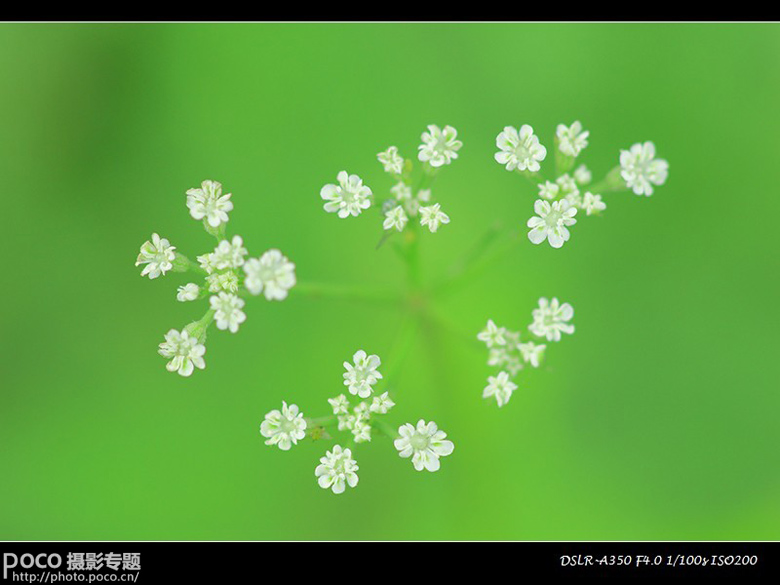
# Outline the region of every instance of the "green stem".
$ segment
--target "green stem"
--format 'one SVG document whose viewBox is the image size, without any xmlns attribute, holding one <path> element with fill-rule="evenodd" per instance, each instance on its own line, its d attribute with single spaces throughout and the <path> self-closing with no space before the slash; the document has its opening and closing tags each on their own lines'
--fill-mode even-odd
<svg viewBox="0 0 780 585">
<path fill-rule="evenodd" d="M 445 280 L 434 287 L 432 291 L 434 296 L 443 297 L 452 294 L 478 277 L 488 268 L 493 264 L 501 259 L 510 252 L 517 249 L 518 243 L 518 236 L 514 233 L 510 233 L 504 244 L 491 255 L 486 258 L 482 261 L 471 265 L 467 267 L 460 273 Z"/>
<path fill-rule="evenodd" d="M 383 434 L 393 440 L 399 437 L 397 430 L 395 429 L 383 420 L 378 418 L 376 419 L 372 419 L 371 422 L 372 427 L 377 429 Z"/>
</svg>

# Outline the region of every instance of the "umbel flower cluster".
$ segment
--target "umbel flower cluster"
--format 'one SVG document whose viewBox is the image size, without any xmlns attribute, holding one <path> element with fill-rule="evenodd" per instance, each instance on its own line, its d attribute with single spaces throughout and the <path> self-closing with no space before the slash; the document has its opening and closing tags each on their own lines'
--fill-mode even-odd
<svg viewBox="0 0 780 585">
<path fill-rule="evenodd" d="M 217 239 L 217 244 L 213 251 L 197 256 L 197 264 L 182 254 L 167 240 L 154 233 L 151 240 L 142 245 L 135 266 L 144 266 L 140 275 L 154 279 L 172 272 L 192 272 L 200 277 L 200 282 L 190 282 L 178 287 L 176 298 L 179 302 L 190 302 L 208 299 L 208 309 L 202 318 L 187 325 L 182 330 L 170 329 L 159 346 L 159 354 L 168 360 L 167 370 L 189 377 L 195 368 L 205 369 L 205 344 L 207 329 L 214 322 L 217 328 L 235 333 L 246 320 L 244 297 L 263 295 L 267 301 L 280 301 L 286 298 L 289 290 L 296 284 L 295 267 L 278 249 L 270 249 L 257 258 L 249 258 L 241 236 L 235 235 L 230 241 L 225 234 L 230 211 L 234 208 L 230 193 L 223 195 L 220 182 L 205 180 L 199 187 L 186 191 L 186 203 L 192 218 L 201 221 L 206 231 Z"/>
<path fill-rule="evenodd" d="M 494 159 L 509 171 L 518 173 L 534 184 L 534 214 L 522 227 L 519 239 L 516 222 L 509 232 L 508 245 L 488 256 L 499 229 L 492 226 L 437 282 L 420 270 L 420 244 L 424 232 L 434 233 L 451 222 L 431 188 L 439 172 L 458 158 L 463 145 L 454 126 L 429 124 L 421 137 L 415 160 L 404 158 L 395 145 L 375 155 L 383 170 L 393 179 L 385 195 L 377 195 L 358 175 L 340 171 L 335 183 L 323 185 L 319 194 L 324 210 L 342 219 L 359 216 L 373 207 L 380 214 L 375 221 L 381 235 L 377 248 L 398 234 L 390 246 L 403 260 L 407 273 L 406 290 L 396 293 L 359 287 L 297 282 L 295 265 L 275 247 L 251 258 L 241 236 L 225 234 L 233 205 L 231 193 L 223 194 L 221 183 L 209 180 L 185 193 L 188 212 L 216 241 L 214 249 L 191 260 L 156 232 L 141 247 L 135 266 L 142 266 L 141 275 L 153 280 L 168 274 L 189 272 L 195 277 L 177 287 L 176 298 L 179 302 L 205 301 L 205 315 L 180 329 L 169 329 L 158 351 L 167 361 L 166 369 L 186 377 L 205 367 L 206 333 L 212 323 L 220 330 L 236 333 L 246 321 L 245 300 L 259 295 L 268 301 L 283 301 L 292 289 L 301 296 L 346 298 L 359 302 L 390 302 L 402 312 L 390 371 L 386 371 L 379 356 L 359 349 L 343 365 L 341 394 L 321 396 L 325 415 L 307 418 L 289 394 L 278 409 L 268 411 L 258 428 L 264 444 L 286 452 L 303 441 L 325 442 L 324 455 L 312 461 L 313 475 L 320 487 L 338 495 L 359 484 L 357 450 L 389 438 L 399 457 L 409 459 L 415 471 L 438 472 L 442 458 L 454 453 L 454 444 L 435 422 L 423 419 L 390 425 L 398 390 L 394 377 L 413 348 L 420 327 L 438 327 L 459 331 L 436 307 L 437 300 L 470 281 L 477 283 L 494 260 L 526 244 L 523 231 L 534 245 L 546 241 L 557 249 L 571 238 L 570 230 L 582 216 L 601 215 L 607 207 L 603 194 L 626 191 L 649 197 L 668 177 L 668 162 L 657 157 L 653 142 L 638 143 L 619 153 L 619 163 L 594 185 L 590 169 L 577 161 L 589 144 L 590 135 L 577 120 L 569 126 L 557 125 L 553 147 L 552 175 L 548 171 L 548 151 L 530 125 L 507 126 L 497 135 Z M 549 345 L 574 332 L 573 309 L 569 303 L 541 297 L 525 333 L 498 325 L 491 319 L 476 338 L 488 346 L 488 365 L 495 369 L 481 395 L 503 407 L 518 387 L 516 381 L 523 368 L 540 368 Z M 492 147 L 485 143 L 482 157 L 488 165 Z M 315 188 L 311 194 L 313 203 L 318 201 Z"/>
<path fill-rule="evenodd" d="M 668 162 L 657 158 L 653 142 L 638 143 L 620 152 L 619 165 L 612 169 L 600 183 L 591 186 L 592 172 L 582 163 L 574 169 L 577 159 L 588 145 L 589 131 L 585 131 L 578 120 L 568 126 L 559 123 L 554 140 L 555 158 L 555 174 L 551 181 L 540 171 L 548 153 L 530 125 L 524 124 L 518 129 L 508 125 L 497 135 L 495 160 L 509 171 L 517 172 L 535 183 L 538 189 L 538 197 L 534 204 L 534 214 L 527 222 L 529 240 L 536 245 L 546 241 L 554 248 L 561 248 L 570 238 L 570 227 L 577 223 L 576 215 L 598 215 L 607 208 L 602 194 L 630 189 L 637 195 L 651 196 L 655 187 L 664 184 L 668 175 Z"/>
<path fill-rule="evenodd" d="M 525 366 L 539 367 L 544 357 L 547 345 L 539 341 L 558 342 L 561 338 L 561 334 L 574 334 L 574 325 L 570 323 L 574 313 L 572 306 L 568 303 L 560 304 L 557 298 L 550 300 L 543 297 L 538 300 L 538 307 L 532 311 L 533 322 L 527 327 L 533 338 L 523 341 L 520 331 L 513 331 L 501 326 L 497 326 L 492 319 L 488 321 L 486 327 L 477 335 L 477 339 L 485 343 L 489 351 L 487 364 L 500 370 L 497 375 L 488 377 L 488 383 L 483 392 L 483 398 L 495 397 L 499 408 L 507 403 L 518 386 L 512 381 Z"/>
<path fill-rule="evenodd" d="M 417 157 L 421 164 L 423 174 L 415 180 L 413 160 L 403 158 L 395 145 L 376 155 L 384 170 L 394 179 L 395 183 L 389 190 L 389 195 L 383 198 L 379 206 L 384 216 L 382 227 L 389 232 L 403 232 L 410 220 L 416 221 L 434 234 L 442 225 L 449 223 L 450 219 L 433 196 L 430 184 L 440 169 L 458 158 L 458 153 L 463 143 L 457 139 L 457 131 L 449 125 L 442 129 L 432 123 L 422 135 Z M 337 175 L 337 184 L 327 184 L 321 189 L 320 196 L 325 201 L 324 208 L 326 212 L 335 213 L 341 218 L 357 216 L 376 203 L 376 199 L 372 189 L 365 185 L 359 176 L 342 171 Z"/>
<path fill-rule="evenodd" d="M 416 425 L 406 423 L 395 429 L 382 419 L 395 405 L 387 390 L 380 394 L 373 388 L 383 378 L 380 372 L 381 360 L 377 355 L 370 355 L 359 349 L 352 357 L 352 362 L 345 361 L 343 379 L 347 392 L 328 399 L 332 415 L 312 419 L 304 418 L 297 405 L 283 402 L 282 409 L 269 411 L 260 426 L 260 432 L 266 439 L 265 444 L 286 451 L 308 435 L 314 440 L 331 439 L 326 429 L 346 435 L 348 440 L 336 444 L 322 456 L 314 471 L 319 486 L 336 494 L 344 493 L 346 487 L 355 488 L 359 480 L 359 467 L 351 449 L 355 444 L 369 442 L 375 435 L 384 435 L 391 439 L 400 457 L 410 458 L 415 470 L 437 471 L 440 467 L 439 458 L 453 453 L 454 445 L 434 422 L 418 421 Z"/>
</svg>

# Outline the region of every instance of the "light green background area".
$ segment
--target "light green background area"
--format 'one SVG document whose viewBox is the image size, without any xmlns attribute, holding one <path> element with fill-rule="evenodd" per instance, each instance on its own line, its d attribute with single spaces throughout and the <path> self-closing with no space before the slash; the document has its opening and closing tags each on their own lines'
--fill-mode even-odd
<svg viewBox="0 0 780 585">
<path fill-rule="evenodd" d="M 0 25 L 0 168 L 3 184 L 3 301 L 0 310 L 0 539 L 780 539 L 778 340 L 777 168 L 780 151 L 780 29 L 775 25 L 495 25 L 467 24 L 221 25 Z M 156 350 L 164 332 L 202 316 L 206 304 L 176 303 L 174 290 L 189 277 L 178 273 L 149 282 L 133 264 L 141 244 L 156 230 L 190 257 L 209 251 L 215 243 L 187 213 L 184 192 L 209 177 L 234 194 L 229 233 L 240 233 L 253 256 L 277 246 L 296 263 L 299 281 L 395 288 L 404 284 L 404 267 L 389 247 L 374 251 L 381 229 L 377 213 L 344 220 L 323 212 L 318 190 L 342 169 L 357 173 L 380 195 L 392 185 L 374 156 L 392 143 L 412 157 L 426 124 L 454 125 L 464 143 L 460 158 L 442 172 L 433 189 L 453 222 L 421 241 L 424 278 L 440 277 L 496 220 L 524 235 L 536 189 L 493 161 L 495 135 L 506 125 L 531 124 L 551 151 L 555 125 L 577 119 L 592 133 L 582 159 L 599 179 L 632 143 L 651 139 L 670 164 L 669 181 L 649 199 L 625 193 L 608 196 L 604 217 L 580 219 L 563 249 L 532 245 L 522 236 L 515 251 L 437 307 L 457 326 L 421 333 L 400 376 L 390 423 L 434 419 L 457 445 L 436 474 L 415 472 L 384 436 L 356 449 L 361 484 L 339 497 L 317 487 L 313 470 L 329 443 L 302 443 L 287 453 L 265 446 L 257 429 L 265 413 L 288 400 L 313 417 L 327 414 L 327 398 L 343 391 L 341 363 L 359 348 L 387 357 L 396 341 L 400 313 L 391 307 L 294 295 L 281 304 L 251 299 L 239 334 L 210 330 L 205 368 L 186 380 L 168 372 Z M 549 348 L 543 369 L 520 372 L 517 392 L 502 410 L 480 397 L 487 376 L 486 351 L 472 339 L 490 317 L 509 327 L 526 329 L 538 297 L 555 296 L 574 305 L 577 332 Z"/>
</svg>

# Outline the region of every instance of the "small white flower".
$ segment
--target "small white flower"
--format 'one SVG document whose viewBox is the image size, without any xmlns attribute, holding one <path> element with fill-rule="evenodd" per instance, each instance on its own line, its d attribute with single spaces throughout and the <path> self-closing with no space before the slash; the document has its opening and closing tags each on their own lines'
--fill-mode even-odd
<svg viewBox="0 0 780 585">
<path fill-rule="evenodd" d="M 505 330 L 504 336 L 506 343 L 511 349 L 515 349 L 520 340 L 520 332 L 516 331 Z"/>
<path fill-rule="evenodd" d="M 207 272 L 207 274 L 212 274 L 216 269 L 213 263 L 212 254 L 208 252 L 208 254 L 201 255 L 196 257 L 199 264 L 201 268 Z"/>
<path fill-rule="evenodd" d="M 428 131 L 423 133 L 421 137 L 423 144 L 419 145 L 418 150 L 419 150 L 418 157 L 420 161 L 427 162 L 433 167 L 440 167 L 446 164 L 450 164 L 452 160 L 457 159 L 458 155 L 457 151 L 462 147 L 462 142 L 457 139 L 457 133 L 456 129 L 448 125 L 442 130 L 436 125 L 431 124 L 427 127 Z"/>
<path fill-rule="evenodd" d="M 589 135 L 589 131 L 582 131 L 582 124 L 578 121 L 574 121 L 570 127 L 566 127 L 563 123 L 557 126 L 556 132 L 559 142 L 559 149 L 563 154 L 573 157 L 577 157 L 580 153 L 588 144 L 587 139 Z"/>
<path fill-rule="evenodd" d="M 356 217 L 365 209 L 371 206 L 370 197 L 372 193 L 371 189 L 364 185 L 360 177 L 354 174 L 350 175 L 346 171 L 342 171 L 336 176 L 340 185 L 328 184 L 321 189 L 320 195 L 322 199 L 327 201 L 324 206 L 326 212 L 337 212 L 339 218 L 345 218 L 351 215 Z"/>
<path fill-rule="evenodd" d="M 333 410 L 333 415 L 347 414 L 349 409 L 349 402 L 344 394 L 340 394 L 340 395 L 334 398 L 328 399 L 328 401 L 331 406 Z"/>
<path fill-rule="evenodd" d="M 502 366 L 508 361 L 509 355 L 506 347 L 494 347 L 489 349 L 489 352 L 487 364 L 491 366 Z"/>
<path fill-rule="evenodd" d="M 296 284 L 295 265 L 277 249 L 267 250 L 259 259 L 250 259 L 245 263 L 243 268 L 246 274 L 245 285 L 249 292 L 254 295 L 263 294 L 267 300 L 282 300 L 286 298 L 289 290 Z"/>
<path fill-rule="evenodd" d="M 430 201 L 431 197 L 431 189 L 422 189 L 418 191 L 417 196 L 418 201 L 422 203 L 426 203 Z"/>
<path fill-rule="evenodd" d="M 533 342 L 528 342 L 517 345 L 520 351 L 524 361 L 531 364 L 534 368 L 538 368 L 546 346 L 545 344 L 536 344 Z"/>
<path fill-rule="evenodd" d="M 394 445 L 399 452 L 400 456 L 404 458 L 412 456 L 412 463 L 417 471 L 427 470 L 433 472 L 440 468 L 440 457 L 449 455 L 453 452 L 454 444 L 449 440 L 445 440 L 446 433 L 440 430 L 434 422 L 427 423 L 421 419 L 417 424 L 416 428 L 410 423 L 403 424 L 398 430 L 399 438 L 394 441 Z"/>
<path fill-rule="evenodd" d="M 523 368 L 523 364 L 520 358 L 517 354 L 508 354 L 504 367 L 509 374 L 513 377 Z"/>
<path fill-rule="evenodd" d="M 187 196 L 187 205 L 193 218 L 197 220 L 206 219 L 207 223 L 213 228 L 219 227 L 219 225 L 228 221 L 228 212 L 233 209 L 233 204 L 230 200 L 232 194 L 222 195 L 222 185 L 215 181 L 207 180 L 202 182 L 201 188 L 190 189 L 186 192 Z"/>
<path fill-rule="evenodd" d="M 357 473 L 359 468 L 352 456 L 350 448 L 342 449 L 341 445 L 335 445 L 332 452 L 327 450 L 325 457 L 320 458 L 321 464 L 316 467 L 315 474 L 318 479 L 318 484 L 324 489 L 332 489 L 334 494 L 344 493 L 346 485 L 354 488 L 357 484 L 359 479 Z"/>
<path fill-rule="evenodd" d="M 394 228 L 402 232 L 408 220 L 408 218 L 403 207 L 400 205 L 385 213 L 385 219 L 383 223 L 383 228 L 386 230 L 390 230 Z"/>
<path fill-rule="evenodd" d="M 194 283 L 190 283 L 178 287 L 177 291 L 177 300 L 181 302 L 192 301 L 196 300 L 200 292 L 200 289 L 198 285 Z"/>
<path fill-rule="evenodd" d="M 357 417 L 349 413 L 345 414 L 337 415 L 338 425 L 338 431 L 348 430 L 352 430 L 357 421 Z"/>
<path fill-rule="evenodd" d="M 532 229 L 528 232 L 529 240 L 536 245 L 547 239 L 552 247 L 559 248 L 570 238 L 570 233 L 566 226 L 570 226 L 576 223 L 575 217 L 578 208 L 572 206 L 568 200 L 555 201 L 551 203 L 540 199 L 535 202 L 534 210 L 537 215 L 528 219 L 527 226 Z"/>
<path fill-rule="evenodd" d="M 520 131 L 511 126 L 507 126 L 496 138 L 496 146 L 501 150 L 494 155 L 495 160 L 506 167 L 508 171 L 518 170 L 536 172 L 540 170 L 540 162 L 546 158 L 546 148 L 539 143 L 538 137 L 534 135 L 533 128 L 526 124 L 521 126 Z"/>
<path fill-rule="evenodd" d="M 362 401 L 354 407 L 353 412 L 359 422 L 367 420 L 370 418 L 370 405 L 366 400 Z"/>
<path fill-rule="evenodd" d="M 539 191 L 539 197 L 544 199 L 551 200 L 555 199 L 559 195 L 560 186 L 557 184 L 549 181 L 545 181 L 545 183 L 538 185 Z"/>
<path fill-rule="evenodd" d="M 388 392 L 385 392 L 379 396 L 375 396 L 369 408 L 370 412 L 381 414 L 386 414 L 395 404 L 389 397 Z"/>
<path fill-rule="evenodd" d="M 591 215 L 597 213 L 606 209 L 606 203 L 602 201 L 601 195 L 588 192 L 586 192 L 582 201 L 582 206 L 585 210 L 587 215 Z"/>
<path fill-rule="evenodd" d="M 649 141 L 642 144 L 638 143 L 631 146 L 630 150 L 621 150 L 620 156 L 621 176 L 625 181 L 628 188 L 632 189 L 635 194 L 650 196 L 653 192 L 653 185 L 661 185 L 666 181 L 668 174 L 668 162 L 663 159 L 656 159 L 655 145 Z"/>
<path fill-rule="evenodd" d="M 371 433 L 372 429 L 370 425 L 366 420 L 357 419 L 351 430 L 354 438 L 355 443 L 359 443 L 364 442 L 371 441 Z"/>
<path fill-rule="evenodd" d="M 574 174 L 574 178 L 578 184 L 582 185 L 586 185 L 590 183 L 592 179 L 592 174 L 586 165 L 582 164 L 575 169 Z"/>
<path fill-rule="evenodd" d="M 210 303 L 211 309 L 215 311 L 216 327 L 222 330 L 228 329 L 233 333 L 237 332 L 240 324 L 246 320 L 246 315 L 241 310 L 245 304 L 245 301 L 234 294 L 221 292 L 217 295 L 210 297 Z"/>
<path fill-rule="evenodd" d="M 288 406 L 286 402 L 283 402 L 282 410 L 273 410 L 265 415 L 265 420 L 261 423 L 260 430 L 261 434 L 269 440 L 264 441 L 266 445 L 276 445 L 282 450 L 287 451 L 300 440 L 304 438 L 306 433 L 307 423 L 297 405 L 293 404 Z"/>
<path fill-rule="evenodd" d="M 402 173 L 404 164 L 404 160 L 398 153 L 398 148 L 395 146 L 391 146 L 384 152 L 377 153 L 377 158 L 384 166 L 385 173 L 386 172 L 398 175 Z"/>
<path fill-rule="evenodd" d="M 441 224 L 446 224 L 450 222 L 449 216 L 440 210 L 440 203 L 433 204 L 435 205 L 424 207 L 420 207 L 421 221 L 421 225 L 425 226 L 427 225 L 432 233 L 436 232 Z"/>
<path fill-rule="evenodd" d="M 401 181 L 394 185 L 390 190 L 397 202 L 401 202 L 412 199 L 412 188 L 405 183 Z"/>
<path fill-rule="evenodd" d="M 217 273 L 211 274 L 206 277 L 206 280 L 209 286 L 209 292 L 218 293 L 216 292 L 224 291 L 234 293 L 238 290 L 239 283 L 238 276 L 232 271 L 228 271 L 223 273 Z"/>
<path fill-rule="evenodd" d="M 158 353 L 165 358 L 173 358 L 166 364 L 166 369 L 171 372 L 176 371 L 183 376 L 190 376 L 195 367 L 201 369 L 205 369 L 205 362 L 203 356 L 206 350 L 204 345 L 198 343 L 198 341 L 195 337 L 191 337 L 186 330 L 181 332 L 171 328 L 165 336 L 165 341 L 159 345 Z"/>
<path fill-rule="evenodd" d="M 561 197 L 569 201 L 572 206 L 579 207 L 581 206 L 582 198 L 577 184 L 574 178 L 567 174 L 565 174 L 555 180 L 559 187 L 559 193 Z"/>
<path fill-rule="evenodd" d="M 156 278 L 172 269 L 174 259 L 176 255 L 174 251 L 176 248 L 170 245 L 169 241 L 164 238 L 160 238 L 157 233 L 152 233 L 152 241 L 146 241 L 141 247 L 135 266 L 146 264 L 141 273 L 142 277 L 148 275 L 150 279 Z"/>
<path fill-rule="evenodd" d="M 232 238 L 232 242 L 225 240 L 221 241 L 210 256 L 210 262 L 213 267 L 217 269 L 237 268 L 244 264 L 244 257 L 248 254 L 247 249 L 243 247 L 243 242 L 241 237 L 237 235 Z"/>
<path fill-rule="evenodd" d="M 376 383 L 382 376 L 378 369 L 381 364 L 380 358 L 376 355 L 368 355 L 364 350 L 359 350 L 353 355 L 354 366 L 348 362 L 344 362 L 344 366 L 346 371 L 343 375 L 344 381 L 344 385 L 348 386 L 349 392 L 362 398 L 368 397 L 373 391 L 372 385 Z"/>
<path fill-rule="evenodd" d="M 569 323 L 574 313 L 572 306 L 568 303 L 559 304 L 558 298 L 554 298 L 550 301 L 543 297 L 539 299 L 539 307 L 532 312 L 534 322 L 529 326 L 529 330 L 534 334 L 540 337 L 546 337 L 548 341 L 559 341 L 561 337 L 561 333 L 572 334 L 575 329 L 574 325 Z"/>
<path fill-rule="evenodd" d="M 486 326 L 477 336 L 478 340 L 486 343 L 487 347 L 491 348 L 497 345 L 502 346 L 506 344 L 506 340 L 504 336 L 506 332 L 506 327 L 497 327 L 493 320 L 489 319 Z"/>
<path fill-rule="evenodd" d="M 488 376 L 488 383 L 483 392 L 483 398 L 487 398 L 491 396 L 495 397 L 500 408 L 509 401 L 513 392 L 517 389 L 517 385 L 510 381 L 508 373 L 502 370 L 496 377 Z"/>
</svg>

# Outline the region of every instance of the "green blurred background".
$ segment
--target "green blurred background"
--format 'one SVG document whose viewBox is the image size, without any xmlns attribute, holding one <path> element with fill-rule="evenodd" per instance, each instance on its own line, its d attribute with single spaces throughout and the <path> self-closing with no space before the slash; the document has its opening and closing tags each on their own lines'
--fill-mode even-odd
<svg viewBox="0 0 780 585">
<path fill-rule="evenodd" d="M 780 539 L 778 344 L 777 162 L 780 151 L 780 30 L 777 25 L 522 24 L 340 24 L 0 25 L 0 175 L 5 183 L 0 415 L 0 539 Z M 360 347 L 386 357 L 395 343 L 400 314 L 393 307 L 293 295 L 283 303 L 248 301 L 248 319 L 236 336 L 211 329 L 205 370 L 185 379 L 167 372 L 156 350 L 164 332 L 200 317 L 206 307 L 174 301 L 176 286 L 190 280 L 180 273 L 149 282 L 133 264 L 139 247 L 155 230 L 193 258 L 215 243 L 187 213 L 184 192 L 207 178 L 219 180 L 234 197 L 229 232 L 241 234 L 252 255 L 278 246 L 296 263 L 299 281 L 401 287 L 405 268 L 389 248 L 374 250 L 380 231 L 378 215 L 341 220 L 323 211 L 318 192 L 343 169 L 359 174 L 379 194 L 392 185 L 374 156 L 392 143 L 412 157 L 426 124 L 454 125 L 464 143 L 459 160 L 442 172 L 434 189 L 453 222 L 422 242 L 424 277 L 439 277 L 496 219 L 520 231 L 531 211 L 534 188 L 493 161 L 495 135 L 506 125 L 532 124 L 551 152 L 555 124 L 577 119 L 592 133 L 582 157 L 599 179 L 632 143 L 651 139 L 670 164 L 670 180 L 649 199 L 624 193 L 608 196 L 605 216 L 580 220 L 563 250 L 521 242 L 515 251 L 438 307 L 464 334 L 432 328 L 420 336 L 400 375 L 392 424 L 433 418 L 457 444 L 437 474 L 417 473 L 382 436 L 357 451 L 360 486 L 339 497 L 317 487 L 313 469 L 328 444 L 305 442 L 287 453 L 265 446 L 257 428 L 265 413 L 288 400 L 313 417 L 327 414 L 326 398 L 341 392 L 342 361 Z M 488 320 L 524 329 L 539 296 L 556 296 L 574 305 L 577 333 L 550 348 L 543 369 L 519 374 L 520 387 L 503 410 L 483 399 L 486 351 L 471 339 Z"/>
</svg>

